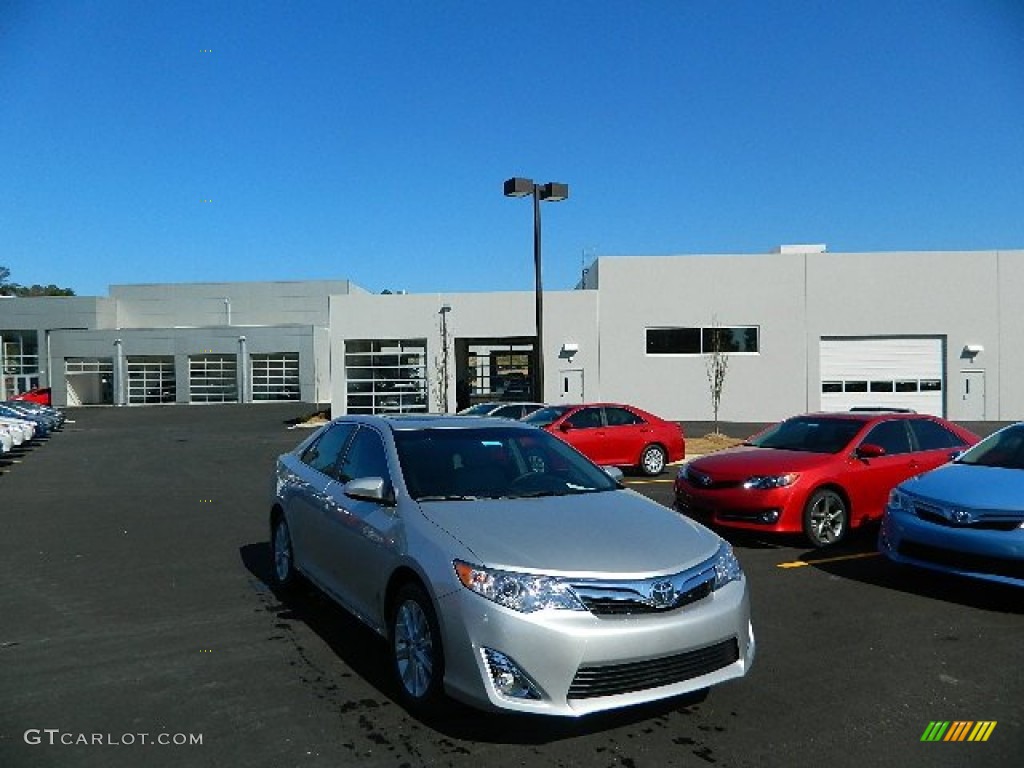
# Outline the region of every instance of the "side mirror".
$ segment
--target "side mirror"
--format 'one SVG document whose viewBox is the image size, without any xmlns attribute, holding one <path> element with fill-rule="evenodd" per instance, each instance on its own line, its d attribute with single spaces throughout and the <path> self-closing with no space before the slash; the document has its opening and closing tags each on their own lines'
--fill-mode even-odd
<svg viewBox="0 0 1024 768">
<path fill-rule="evenodd" d="M 871 458 L 877 458 L 885 455 L 886 453 L 884 448 L 875 444 L 862 444 L 856 449 L 855 453 L 858 458 L 866 459 Z"/>
<path fill-rule="evenodd" d="M 616 466 L 605 466 L 603 469 L 605 473 L 618 483 L 622 483 L 624 476 L 624 474 L 620 468 Z"/>
<path fill-rule="evenodd" d="M 568 432 L 574 428 L 572 424 L 567 421 L 563 421 L 559 426 L 560 431 L 564 432 Z"/>
<path fill-rule="evenodd" d="M 395 502 L 392 494 L 387 487 L 382 477 L 365 477 L 353 479 L 343 486 L 342 490 L 345 495 L 353 499 L 369 501 L 390 506 Z"/>
</svg>

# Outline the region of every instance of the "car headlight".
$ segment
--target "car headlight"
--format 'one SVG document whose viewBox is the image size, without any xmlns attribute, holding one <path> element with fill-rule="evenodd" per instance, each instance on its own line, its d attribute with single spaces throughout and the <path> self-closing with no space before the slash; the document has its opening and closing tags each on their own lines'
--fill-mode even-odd
<svg viewBox="0 0 1024 768">
<path fill-rule="evenodd" d="M 458 578 L 464 587 L 500 605 L 524 613 L 529 613 L 546 609 L 587 610 L 571 587 L 559 579 L 542 575 L 494 570 L 455 560 L 454 565 Z"/>
<path fill-rule="evenodd" d="M 911 504 L 909 496 L 898 488 L 894 488 L 890 493 L 888 499 L 888 507 L 898 511 L 911 511 Z"/>
<path fill-rule="evenodd" d="M 742 568 L 734 553 L 732 546 L 727 542 L 723 542 L 714 560 L 715 578 L 714 590 L 720 589 L 731 582 L 741 579 L 743 575 Z"/>
<path fill-rule="evenodd" d="M 777 475 L 763 475 L 753 476 L 747 479 L 743 484 L 744 489 L 768 490 L 790 486 L 798 479 L 799 475 L 795 473 L 788 473 Z"/>
</svg>

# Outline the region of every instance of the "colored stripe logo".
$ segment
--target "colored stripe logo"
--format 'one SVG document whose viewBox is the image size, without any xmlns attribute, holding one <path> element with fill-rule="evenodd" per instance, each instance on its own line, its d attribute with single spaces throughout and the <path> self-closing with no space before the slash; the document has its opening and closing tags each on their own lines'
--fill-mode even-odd
<svg viewBox="0 0 1024 768">
<path fill-rule="evenodd" d="M 920 739 L 923 742 L 961 742 L 965 741 L 978 742 L 987 741 L 997 725 L 997 721 L 931 721 L 926 728 Z"/>
</svg>

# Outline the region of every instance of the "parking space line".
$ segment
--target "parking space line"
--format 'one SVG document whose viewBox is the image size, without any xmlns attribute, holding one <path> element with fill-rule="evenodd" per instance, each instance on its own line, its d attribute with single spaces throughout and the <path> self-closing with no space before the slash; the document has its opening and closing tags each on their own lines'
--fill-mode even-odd
<svg viewBox="0 0 1024 768">
<path fill-rule="evenodd" d="M 878 556 L 882 553 L 876 552 L 866 552 L 828 558 L 821 558 L 812 560 L 790 561 L 792 562 L 779 563 L 776 567 L 783 569 L 789 569 L 815 565 L 819 563 L 828 563 L 848 560 L 869 558 Z"/>
<path fill-rule="evenodd" d="M 640 485 L 654 483 L 674 483 L 674 479 L 647 479 L 645 480 L 632 480 L 624 481 L 624 484 L 629 485 Z"/>
</svg>

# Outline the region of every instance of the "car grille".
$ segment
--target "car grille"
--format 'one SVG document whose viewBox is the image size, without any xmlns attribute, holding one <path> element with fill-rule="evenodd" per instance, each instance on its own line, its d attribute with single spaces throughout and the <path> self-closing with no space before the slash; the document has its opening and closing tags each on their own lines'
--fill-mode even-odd
<svg viewBox="0 0 1024 768">
<path fill-rule="evenodd" d="M 739 659 L 739 647 L 736 638 L 701 649 L 681 654 L 639 662 L 610 665 L 581 667 L 577 672 L 568 692 L 568 699 L 584 699 L 628 693 L 674 684 L 702 676 L 726 667 Z"/>
<path fill-rule="evenodd" d="M 1024 560 L 988 556 L 961 552 L 910 541 L 903 541 L 899 547 L 899 554 L 911 559 L 959 570 L 1015 578 L 1024 579 Z"/>
<path fill-rule="evenodd" d="M 1021 520 L 990 520 L 982 519 L 971 522 L 960 523 L 952 520 L 942 512 L 941 508 L 918 502 L 914 504 L 914 512 L 919 519 L 934 524 L 947 527 L 975 530 L 994 530 L 1009 531 L 1021 526 Z"/>
<path fill-rule="evenodd" d="M 674 610 L 693 603 L 711 594 L 713 586 L 713 577 L 679 594 L 671 604 L 664 606 L 656 606 L 632 591 L 623 591 L 614 595 L 608 590 L 592 590 L 584 586 L 574 586 L 575 590 L 586 607 L 595 615 L 627 615 L 664 612 Z"/>
</svg>

